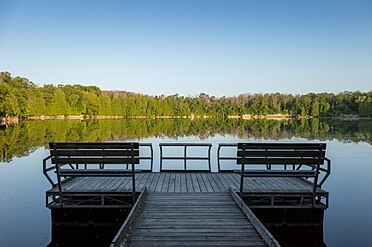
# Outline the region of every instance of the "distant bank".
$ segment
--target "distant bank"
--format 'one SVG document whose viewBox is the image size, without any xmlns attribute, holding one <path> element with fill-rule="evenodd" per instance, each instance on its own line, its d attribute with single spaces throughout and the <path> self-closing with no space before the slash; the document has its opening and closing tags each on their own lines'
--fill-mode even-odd
<svg viewBox="0 0 372 247">
<path fill-rule="evenodd" d="M 8 126 L 12 124 L 17 124 L 21 121 L 26 120 L 38 120 L 42 121 L 49 120 L 76 120 L 99 119 L 192 119 L 190 120 L 196 119 L 219 118 L 218 116 L 209 116 L 205 115 L 199 116 L 192 115 L 186 116 L 135 116 L 113 115 L 66 115 L 38 115 L 40 116 L 16 117 L 0 117 L 0 126 Z M 361 117 L 357 115 L 341 115 L 337 117 L 323 117 L 303 116 L 299 116 L 280 114 L 258 115 L 244 114 L 246 115 L 229 115 L 225 118 L 232 119 L 241 119 L 248 120 L 259 119 L 276 120 L 278 121 L 294 119 L 302 119 L 325 118 L 331 118 L 345 120 L 353 120 L 368 119 L 372 119 L 371 117 Z"/>
</svg>

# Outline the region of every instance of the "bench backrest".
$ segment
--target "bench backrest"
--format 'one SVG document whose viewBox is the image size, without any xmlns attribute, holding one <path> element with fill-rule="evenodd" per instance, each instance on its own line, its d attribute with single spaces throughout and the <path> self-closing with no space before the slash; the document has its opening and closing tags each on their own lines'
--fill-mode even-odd
<svg viewBox="0 0 372 247">
<path fill-rule="evenodd" d="M 249 164 L 260 165 L 258 164 L 273 165 L 277 164 L 282 165 L 320 165 L 324 163 L 326 144 L 324 143 L 238 143 L 237 156 L 237 163 L 242 165 Z"/>
<path fill-rule="evenodd" d="M 54 164 L 62 165 L 67 164 L 139 164 L 139 143 L 133 142 L 100 142 L 88 143 L 90 142 L 82 143 L 64 143 L 52 142 L 54 143 L 49 143 L 51 155 L 52 156 L 51 161 Z"/>
</svg>

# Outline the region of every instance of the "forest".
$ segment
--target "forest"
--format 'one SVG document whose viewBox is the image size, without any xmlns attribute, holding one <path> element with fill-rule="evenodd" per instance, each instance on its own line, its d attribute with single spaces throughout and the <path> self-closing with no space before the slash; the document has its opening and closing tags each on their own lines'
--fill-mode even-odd
<svg viewBox="0 0 372 247">
<path fill-rule="evenodd" d="M 46 84 L 40 87 L 28 79 L 18 76 L 13 77 L 9 72 L 0 72 L 0 117 L 25 117 L 47 115 L 53 116 L 60 115 L 77 115 L 92 116 L 96 115 L 115 116 L 203 116 L 223 117 L 232 116 L 281 114 L 295 116 L 330 117 L 335 117 L 345 115 L 356 115 L 362 117 L 372 117 L 372 91 L 366 92 L 344 92 L 336 94 L 332 93 L 312 93 L 301 95 L 275 93 L 259 94 L 241 94 L 237 96 L 225 97 L 215 97 L 202 92 L 198 96 L 190 97 L 181 96 L 177 94 L 165 96 L 166 95 L 155 96 L 123 91 L 105 91 L 95 86 L 69 85 L 60 85 Z M 249 88 L 242 88 L 242 91 L 249 91 Z"/>
</svg>

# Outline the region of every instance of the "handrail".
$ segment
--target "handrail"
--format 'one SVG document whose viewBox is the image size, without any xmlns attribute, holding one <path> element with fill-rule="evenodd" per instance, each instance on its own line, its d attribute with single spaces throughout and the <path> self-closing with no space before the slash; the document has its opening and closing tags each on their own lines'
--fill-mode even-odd
<svg viewBox="0 0 372 247">
<path fill-rule="evenodd" d="M 48 172 L 52 170 L 55 170 L 56 168 L 56 166 L 52 166 L 47 168 L 47 162 L 50 158 L 51 160 L 52 155 L 51 155 L 47 156 L 47 157 L 43 159 L 43 173 L 44 175 L 48 180 L 51 184 L 53 186 L 55 186 L 56 185 L 52 179 L 49 175 Z"/>
<path fill-rule="evenodd" d="M 134 204 L 125 221 L 111 242 L 110 247 L 117 247 L 122 246 L 122 245 L 130 230 L 132 225 L 134 224 L 136 217 L 138 217 L 142 210 L 144 206 L 145 201 L 147 194 L 147 187 L 145 187 Z"/>
<path fill-rule="evenodd" d="M 255 215 L 247 205 L 238 194 L 229 187 L 229 193 L 237 205 L 252 224 L 255 229 L 262 238 L 267 245 L 267 246 L 272 247 L 280 247 L 280 244 L 270 232 Z"/>
<path fill-rule="evenodd" d="M 318 187 L 321 188 L 321 187 L 325 181 L 330 175 L 331 171 L 331 160 L 328 158 L 326 157 L 324 158 L 327 164 L 327 168 L 322 168 L 321 166 L 319 170 L 325 172 L 325 174 L 320 182 L 319 181 Z"/>
<path fill-rule="evenodd" d="M 159 143 L 160 153 L 160 171 L 164 171 L 163 168 L 163 160 L 184 160 L 184 171 L 188 170 L 187 169 L 187 160 L 207 160 L 208 162 L 208 170 L 211 171 L 211 150 L 212 144 L 210 143 Z M 206 157 L 187 156 L 187 148 L 189 147 L 208 147 L 208 156 Z M 184 147 L 184 149 L 183 156 L 164 156 L 163 153 L 163 147 Z"/>
<path fill-rule="evenodd" d="M 142 160 L 150 160 L 150 167 L 149 171 L 153 171 L 153 150 L 152 143 L 139 143 L 139 147 L 149 147 L 150 149 L 150 156 L 139 156 L 139 159 Z M 143 171 L 146 169 L 140 169 Z M 130 165 L 127 165 L 127 169 L 128 167 Z"/>
<path fill-rule="evenodd" d="M 236 147 L 239 145 L 236 143 L 219 143 L 217 151 L 217 158 L 218 168 L 218 172 L 223 171 L 228 171 L 226 170 L 221 170 L 221 160 L 237 160 L 237 157 L 221 157 L 221 153 L 220 155 L 221 149 L 223 147 Z"/>
</svg>

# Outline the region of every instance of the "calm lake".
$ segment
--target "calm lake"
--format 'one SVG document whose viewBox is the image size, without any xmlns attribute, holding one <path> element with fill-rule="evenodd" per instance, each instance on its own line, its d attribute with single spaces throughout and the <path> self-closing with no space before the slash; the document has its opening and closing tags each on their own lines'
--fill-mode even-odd
<svg viewBox="0 0 372 247">
<path fill-rule="evenodd" d="M 45 193 L 51 186 L 42 173 L 42 159 L 48 155 L 47 144 L 53 141 L 135 141 L 152 143 L 154 148 L 154 170 L 159 170 L 159 142 L 212 142 L 212 171 L 217 171 L 216 156 L 218 143 L 255 142 L 327 142 L 326 156 L 332 160 L 331 175 L 322 187 L 331 193 L 329 208 L 325 211 L 324 228 L 324 242 L 329 246 L 372 246 L 371 230 L 372 218 L 371 208 L 372 202 L 372 140 L 372 120 L 344 121 L 336 119 L 291 120 L 285 121 L 261 120 L 218 119 L 132 119 L 128 120 L 90 120 L 84 121 L 76 120 L 26 121 L 0 130 L 0 246 L 46 246 L 51 240 L 51 219 L 50 212 L 45 206 Z"/>
</svg>

